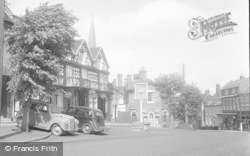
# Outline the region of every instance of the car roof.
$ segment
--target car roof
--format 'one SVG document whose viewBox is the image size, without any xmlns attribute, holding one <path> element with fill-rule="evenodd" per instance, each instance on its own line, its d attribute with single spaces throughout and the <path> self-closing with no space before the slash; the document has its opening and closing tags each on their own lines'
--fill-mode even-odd
<svg viewBox="0 0 250 156">
<path fill-rule="evenodd" d="M 32 102 L 31 100 L 32 104 L 43 104 L 51 106 L 58 106 L 56 104 L 48 103 L 40 101 L 36 101 L 32 100 Z"/>
<path fill-rule="evenodd" d="M 69 106 L 72 108 L 85 109 L 87 109 L 97 111 L 102 111 L 99 109 L 94 108 L 83 106 Z"/>
</svg>

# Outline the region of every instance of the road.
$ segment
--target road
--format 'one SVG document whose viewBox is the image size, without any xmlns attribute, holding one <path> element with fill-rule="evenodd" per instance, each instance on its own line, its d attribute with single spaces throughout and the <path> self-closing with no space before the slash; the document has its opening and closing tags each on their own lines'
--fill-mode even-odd
<svg viewBox="0 0 250 156">
<path fill-rule="evenodd" d="M 127 126 L 116 126 L 111 129 L 107 135 L 85 135 L 78 133 L 72 136 L 66 136 L 60 137 L 54 136 L 42 141 L 47 142 L 64 142 L 64 156 L 81 156 L 85 155 L 92 156 L 164 156 L 168 155 L 173 156 L 244 156 L 250 156 L 250 132 L 239 132 L 217 131 L 204 131 L 199 130 L 195 131 L 179 130 L 159 128 L 153 128 L 149 131 L 146 132 L 132 131 L 131 127 Z"/>
</svg>

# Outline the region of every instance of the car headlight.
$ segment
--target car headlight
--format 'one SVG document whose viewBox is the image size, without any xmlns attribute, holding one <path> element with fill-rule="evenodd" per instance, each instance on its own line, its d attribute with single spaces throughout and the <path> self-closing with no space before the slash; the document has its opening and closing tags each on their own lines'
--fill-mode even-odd
<svg viewBox="0 0 250 156">
<path fill-rule="evenodd" d="M 76 119 L 75 122 L 78 126 L 79 123 L 79 120 Z"/>
</svg>

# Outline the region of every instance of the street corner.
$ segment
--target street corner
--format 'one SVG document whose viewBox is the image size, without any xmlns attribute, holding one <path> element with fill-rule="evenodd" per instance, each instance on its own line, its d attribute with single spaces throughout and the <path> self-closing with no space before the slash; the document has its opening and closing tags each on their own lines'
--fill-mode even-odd
<svg viewBox="0 0 250 156">
<path fill-rule="evenodd" d="M 27 131 L 29 132 L 22 132 L 19 127 L 13 126 L 1 126 L 0 130 L 0 142 L 32 142 L 37 141 L 48 138 L 49 137 L 52 135 L 51 132 L 38 130 L 32 130 L 34 129 Z"/>
<path fill-rule="evenodd" d="M 0 125 L 0 141 L 3 139 L 14 136 L 15 135 L 20 134 L 21 132 L 20 128 L 16 126 L 12 125 Z"/>
</svg>

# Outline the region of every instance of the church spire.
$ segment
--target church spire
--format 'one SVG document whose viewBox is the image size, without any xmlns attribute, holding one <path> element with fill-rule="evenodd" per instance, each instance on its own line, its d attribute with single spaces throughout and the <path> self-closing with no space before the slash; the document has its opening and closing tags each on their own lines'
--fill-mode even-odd
<svg viewBox="0 0 250 156">
<path fill-rule="evenodd" d="M 96 41 L 95 34 L 94 21 L 93 12 L 92 15 L 90 26 L 89 36 L 88 40 L 88 44 L 89 48 L 96 47 Z"/>
</svg>

